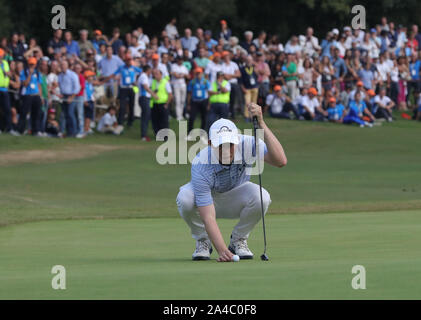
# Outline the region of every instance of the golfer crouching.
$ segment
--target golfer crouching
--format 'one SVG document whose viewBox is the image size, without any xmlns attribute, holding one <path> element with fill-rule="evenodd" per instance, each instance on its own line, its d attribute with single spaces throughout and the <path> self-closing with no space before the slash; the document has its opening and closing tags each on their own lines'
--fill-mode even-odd
<svg viewBox="0 0 421 320">
<path fill-rule="evenodd" d="M 191 230 L 192 237 L 196 240 L 196 248 L 192 256 L 192 260 L 209 260 L 213 244 L 219 255 L 218 262 L 231 262 L 234 254 L 243 259 L 253 259 L 253 254 L 248 247 L 247 242 L 250 233 L 261 218 L 261 206 L 259 185 L 249 182 L 252 167 L 258 156 L 270 165 L 281 168 L 287 164 L 287 159 L 281 144 L 264 122 L 260 105 L 252 103 L 248 107 L 251 117 L 257 117 L 258 125 L 263 131 L 264 141 L 258 139 L 258 151 L 256 155 L 254 136 L 240 135 L 234 123 L 226 119 L 219 119 L 212 124 L 209 130 L 209 146 L 198 153 L 192 164 L 191 171 L 191 182 L 181 187 L 176 200 L 179 212 Z M 240 219 L 232 232 L 229 247 L 227 248 L 217 223 L 216 218 Z M 262 190 L 264 213 L 266 213 L 271 201 L 269 193 L 264 189 Z"/>
</svg>

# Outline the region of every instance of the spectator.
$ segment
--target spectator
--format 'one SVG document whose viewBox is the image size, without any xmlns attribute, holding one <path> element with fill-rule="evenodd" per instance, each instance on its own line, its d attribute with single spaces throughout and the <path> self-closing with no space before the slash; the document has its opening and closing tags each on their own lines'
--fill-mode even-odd
<svg viewBox="0 0 421 320">
<path fill-rule="evenodd" d="M 364 121 L 363 117 L 365 113 L 368 116 L 372 122 L 376 119 L 374 117 L 368 109 L 365 102 L 361 99 L 361 93 L 356 91 L 355 96 L 355 100 L 351 101 L 350 104 L 348 113 L 343 120 L 343 123 L 349 124 L 356 123 L 360 125 L 360 127 L 366 127 L 364 126 L 372 127 L 371 123 L 367 121 Z"/>
<path fill-rule="evenodd" d="M 218 43 L 216 40 L 212 39 L 212 33 L 210 30 L 206 30 L 204 34 L 205 42 L 206 47 L 208 51 L 208 55 L 212 55 L 214 48 Z"/>
<path fill-rule="evenodd" d="M 73 55 L 80 56 L 80 51 L 79 46 L 77 42 L 73 40 L 72 34 L 70 31 L 66 31 L 64 34 L 65 46 L 67 54 L 68 55 Z"/>
<path fill-rule="evenodd" d="M 326 111 L 321 108 L 319 101 L 317 97 L 318 92 L 317 91 L 314 87 L 311 87 L 308 91 L 307 95 L 305 95 L 302 99 L 301 103 L 302 109 L 302 116 L 307 120 L 319 121 L 323 121 L 328 115 Z"/>
<path fill-rule="evenodd" d="M 159 69 L 153 69 L 153 79 L 151 85 L 151 90 L 156 94 L 152 96 L 151 103 L 152 107 L 151 114 L 152 124 L 155 134 L 156 135 L 161 129 L 165 129 L 169 128 L 169 123 L 168 119 L 169 113 L 168 111 L 169 105 L 173 98 L 172 89 L 170 85 L 168 77 L 164 77 Z"/>
<path fill-rule="evenodd" d="M 123 125 L 125 121 L 127 109 L 127 105 L 129 112 L 127 122 L 128 127 L 131 127 L 134 121 L 134 104 L 135 94 L 132 88 L 136 85 L 137 76 L 139 76 L 142 71 L 141 69 L 137 67 L 132 65 L 132 58 L 128 53 L 125 57 L 125 64 L 119 67 L 108 79 L 117 79 L 119 82 L 119 91 L 118 95 L 120 103 L 120 106 L 118 116 L 118 124 Z"/>
<path fill-rule="evenodd" d="M 198 113 L 200 113 L 201 117 L 201 129 L 206 131 L 206 120 L 208 104 L 208 92 L 211 87 L 210 83 L 203 75 L 203 68 L 197 67 L 194 71 L 195 76 L 189 83 L 188 88 L 187 111 L 189 112 L 188 129 L 189 134 L 190 134 L 193 129 L 195 120 Z M 192 140 L 192 137 L 189 135 L 187 140 Z"/>
<path fill-rule="evenodd" d="M 339 123 L 343 123 L 343 120 L 345 116 L 345 107 L 340 103 L 336 103 L 336 99 L 335 97 L 331 97 L 328 101 L 328 107 L 327 111 L 328 115 L 328 120 L 331 122 Z"/>
<path fill-rule="evenodd" d="M 138 86 L 140 89 L 139 100 L 139 104 L 141 108 L 141 141 L 150 141 L 150 139 L 147 135 L 151 111 L 150 104 L 150 99 L 153 94 L 156 100 L 159 100 L 155 93 L 151 90 L 150 85 L 150 78 L 152 74 L 151 66 L 147 65 L 143 67 L 143 71 L 138 80 Z"/>
<path fill-rule="evenodd" d="M 110 106 L 107 110 L 107 111 L 101 119 L 98 124 L 97 128 L 99 132 L 104 133 L 108 133 L 116 135 L 120 135 L 123 131 L 124 127 L 118 124 L 116 117 L 116 108 L 112 106 Z"/>
<path fill-rule="evenodd" d="M 392 122 L 393 121 L 392 114 L 392 110 L 395 105 L 395 104 L 390 98 L 386 96 L 386 90 L 385 88 L 381 88 L 378 95 L 374 98 L 374 101 L 375 105 L 373 111 L 374 114 L 376 118 L 383 118 L 387 120 L 388 122 Z"/>
<path fill-rule="evenodd" d="M 282 86 L 276 85 L 273 89 L 274 93 L 267 96 L 266 101 L 266 106 L 268 107 L 271 117 L 278 118 L 287 119 L 291 119 L 290 111 L 294 113 L 296 120 L 303 119 L 299 114 L 297 108 L 290 102 L 292 101 L 290 97 L 286 95 L 282 92 Z"/>
<path fill-rule="evenodd" d="M 45 131 L 48 136 L 53 137 L 62 137 L 62 133 L 61 135 L 59 124 L 56 119 L 56 110 L 53 108 L 49 108 L 51 109 L 48 109 L 46 125 L 46 127 Z"/>
<path fill-rule="evenodd" d="M 258 76 L 255 71 L 254 64 L 252 56 L 248 55 L 246 59 L 246 62 L 244 66 L 240 68 L 241 76 L 241 86 L 244 96 L 245 104 L 243 108 L 243 114 L 247 122 L 251 120 L 248 111 L 248 105 L 251 103 L 257 103 L 258 97 Z"/>
<path fill-rule="evenodd" d="M 165 30 L 167 34 L 167 36 L 171 39 L 175 39 L 179 37 L 176 25 L 176 18 L 172 18 L 170 22 L 166 25 Z"/>
<path fill-rule="evenodd" d="M 79 46 L 80 53 L 80 57 L 82 60 L 86 60 L 87 58 L 87 52 L 95 50 L 94 49 L 94 47 L 91 41 L 89 40 L 88 39 L 88 31 L 85 29 L 81 30 L 80 31 L 80 39 L 78 44 Z"/>
<path fill-rule="evenodd" d="M 223 60 L 222 65 L 222 71 L 226 80 L 230 83 L 231 88 L 230 95 L 230 115 L 231 119 L 235 119 L 235 111 L 239 105 L 240 95 L 241 95 L 240 88 L 238 84 L 238 80 L 241 76 L 241 73 L 237 64 L 231 60 L 231 53 L 228 51 L 224 51 L 222 55 Z"/>
<path fill-rule="evenodd" d="M 169 72 L 167 66 L 159 61 L 160 57 L 158 54 L 153 54 L 152 57 L 152 68 L 160 70 L 163 77 L 165 78 L 169 78 Z"/>
<path fill-rule="evenodd" d="M 221 59 L 220 61 L 221 56 L 217 51 L 213 56 L 213 60 L 209 62 L 205 70 L 205 74 L 206 74 L 210 82 L 213 83 L 216 79 L 216 75 L 218 72 L 222 72 L 222 66 Z"/>
<path fill-rule="evenodd" d="M 231 87 L 229 82 L 224 78 L 224 74 L 222 71 L 218 71 L 216 75 L 216 81 L 211 83 L 211 87 L 209 91 L 209 97 L 210 108 L 208 117 L 207 130 L 208 131 L 212 123 L 221 118 L 228 118 L 229 112 L 230 95 Z"/>
<path fill-rule="evenodd" d="M 231 30 L 229 29 L 226 21 L 225 20 L 221 20 L 220 23 L 221 26 L 220 39 L 225 39 L 223 40 L 228 41 L 232 34 Z"/>
<path fill-rule="evenodd" d="M 20 80 L 22 84 L 22 111 L 21 109 L 18 125 L 18 131 L 22 134 L 25 132 L 27 123 L 27 115 L 30 111 L 31 119 L 31 127 L 32 135 L 37 136 L 43 136 L 40 132 L 39 123 L 39 119 L 41 110 L 42 102 L 41 96 L 42 92 L 41 85 L 41 76 L 39 72 L 36 67 L 37 63 L 36 58 L 32 57 L 28 59 L 28 67 L 23 70 L 20 75 Z"/>
<path fill-rule="evenodd" d="M 181 40 L 182 48 L 184 49 L 188 49 L 190 53 L 196 51 L 196 48 L 199 41 L 198 40 L 195 36 L 192 36 L 192 34 L 191 29 L 187 28 L 186 28 L 184 33 L 185 35 Z"/>
<path fill-rule="evenodd" d="M 101 51 L 100 47 L 104 45 L 106 47 L 108 40 L 106 36 L 102 34 L 102 31 L 97 29 L 98 30 L 94 30 L 93 34 L 94 36 L 93 40 L 91 42 L 93 46 L 93 47 L 97 53 L 100 53 Z"/>
<path fill-rule="evenodd" d="M 113 54 L 113 50 L 112 46 L 108 45 L 106 51 L 106 56 L 98 63 L 98 68 L 100 72 L 103 77 L 108 78 L 116 72 L 120 67 L 124 65 L 124 62 L 117 56 Z M 106 83 L 105 88 L 106 92 L 110 92 L 113 97 L 115 97 L 117 93 L 117 89 L 116 89 L 114 80 L 112 78 Z"/>
<path fill-rule="evenodd" d="M 12 118 L 10 102 L 10 98 L 8 92 L 9 83 L 11 74 L 8 62 L 4 60 L 5 52 L 3 49 L 0 49 L 0 106 L 3 112 L 3 115 L 5 119 L 5 124 L 4 131 L 9 133 L 13 135 L 17 135 L 12 126 Z"/>
<path fill-rule="evenodd" d="M 63 53 L 65 47 L 65 43 L 62 39 L 63 31 L 60 29 L 56 29 L 53 34 L 53 38 L 48 42 L 47 50 L 50 57 L 51 58 L 53 58 L 55 54 L 58 54 Z"/>
<path fill-rule="evenodd" d="M 198 56 L 194 59 L 196 66 L 202 68 L 204 71 L 210 61 L 209 57 L 208 59 L 208 54 L 207 50 L 203 47 L 201 48 L 199 48 L 199 52 Z"/>
<path fill-rule="evenodd" d="M 118 28 L 114 28 L 113 30 L 112 37 L 107 44 L 111 46 L 113 50 L 113 54 L 116 55 L 118 54 L 120 47 L 124 46 L 124 44 L 122 40 L 120 38 L 120 29 Z"/>
<path fill-rule="evenodd" d="M 74 71 L 78 77 L 79 81 L 80 89 L 78 93 L 76 95 L 74 99 L 77 117 L 77 123 L 76 138 L 84 138 L 85 136 L 84 128 L 85 118 L 84 111 L 84 107 L 85 85 L 86 87 L 85 81 L 86 83 L 85 78 L 82 73 L 82 66 L 80 63 L 76 63 L 74 67 Z"/>
<path fill-rule="evenodd" d="M 259 93 L 260 97 L 265 98 L 269 92 L 270 80 L 270 78 L 269 78 L 271 74 L 269 66 L 265 61 L 265 58 L 263 54 L 259 51 L 257 54 L 257 60 L 255 66 L 255 70 L 258 76 L 259 89 Z"/>
<path fill-rule="evenodd" d="M 12 34 L 11 41 L 9 47 L 10 52 L 14 60 L 23 61 L 24 61 L 24 54 L 26 50 L 25 49 L 23 45 L 19 40 L 19 34 L 15 32 L 15 33 Z"/>
<path fill-rule="evenodd" d="M 298 74 L 297 70 L 297 66 L 294 60 L 294 55 L 292 52 L 288 52 L 287 57 L 287 61 L 285 65 L 284 67 L 283 65 L 283 75 L 286 83 L 287 91 L 288 96 L 293 100 L 298 96 L 297 88 Z"/>
<path fill-rule="evenodd" d="M 184 120 L 183 115 L 184 106 L 186 99 L 187 89 L 186 85 L 186 81 L 189 77 L 189 71 L 183 63 L 183 58 L 177 55 L 176 59 L 176 63 L 173 64 L 171 68 L 171 74 L 172 78 L 171 82 L 173 87 L 174 93 L 175 104 L 176 118 L 179 121 Z"/>
<path fill-rule="evenodd" d="M 62 134 L 65 130 L 68 137 L 74 137 L 77 133 L 77 124 L 75 115 L 76 111 L 76 103 L 75 99 L 76 95 L 80 93 L 80 87 L 79 78 L 77 74 L 69 69 L 69 65 L 67 61 L 63 60 L 60 65 L 61 69 L 61 72 L 58 77 L 58 82 L 62 100 L 62 109 L 60 121 L 60 126 Z"/>
<path fill-rule="evenodd" d="M 250 48 L 252 44 L 253 38 L 253 32 L 251 31 L 246 31 L 244 34 L 244 39 L 245 39 L 241 44 L 240 42 L 240 46 L 244 48 L 247 52 L 250 52 Z"/>
</svg>

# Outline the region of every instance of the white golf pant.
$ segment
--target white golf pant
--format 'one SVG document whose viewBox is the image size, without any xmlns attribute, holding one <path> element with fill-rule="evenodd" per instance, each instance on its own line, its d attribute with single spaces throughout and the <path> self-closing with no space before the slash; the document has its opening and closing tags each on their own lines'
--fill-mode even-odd
<svg viewBox="0 0 421 320">
<path fill-rule="evenodd" d="M 216 212 L 216 218 L 239 219 L 239 221 L 233 230 L 232 235 L 233 241 L 242 238 L 247 239 L 251 231 L 261 218 L 261 207 L 259 185 L 249 182 L 247 182 L 225 193 L 212 192 L 212 196 Z M 192 237 L 197 240 L 202 239 L 209 239 L 206 230 L 195 203 L 193 189 L 190 182 L 180 188 L 177 198 L 177 204 L 180 215 L 185 221 L 191 230 Z M 271 202 L 269 193 L 264 189 L 262 189 L 263 205 L 265 215 Z"/>
<path fill-rule="evenodd" d="M 186 100 L 186 95 L 187 91 L 185 83 L 184 85 L 180 85 L 174 86 L 174 87 L 175 108 L 177 120 L 179 120 L 183 118 L 183 113 L 184 107 Z"/>
</svg>

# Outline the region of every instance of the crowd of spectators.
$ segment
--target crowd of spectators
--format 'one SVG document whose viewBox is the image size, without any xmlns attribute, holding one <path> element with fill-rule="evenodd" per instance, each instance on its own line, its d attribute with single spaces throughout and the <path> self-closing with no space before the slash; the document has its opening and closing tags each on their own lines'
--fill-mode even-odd
<svg viewBox="0 0 421 320">
<path fill-rule="evenodd" d="M 384 16 L 378 25 L 366 30 L 354 30 L 349 27 L 335 28 L 319 39 L 310 26 L 303 35 L 294 35 L 285 43 L 281 43 L 278 36 L 260 32 L 246 31 L 240 38 L 232 34 L 226 20 L 220 21 L 220 29 L 217 33 L 199 28 L 193 32 L 188 28 L 179 34 L 176 19 L 172 19 L 158 35 L 150 36 L 144 34 L 141 27 L 122 35 L 117 27 L 109 38 L 99 30 L 80 30 L 76 41 L 71 30 L 55 30 L 46 47 L 41 47 L 36 38 L 26 39 L 24 34 L 13 33 L 10 38 L 2 38 L 0 44 L 0 130 L 17 136 L 27 134 L 39 136 L 70 137 L 82 138 L 95 131 L 119 135 L 137 119 L 136 108 L 140 110 L 142 140 L 148 140 L 148 126 L 151 121 L 155 135 L 160 129 L 168 128 L 170 116 L 179 120 L 188 119 L 188 131 L 193 130 L 196 117 L 200 115 L 202 129 L 207 129 L 213 121 L 222 117 L 250 121 L 246 105 L 251 102 L 259 103 L 272 118 L 335 122 L 369 127 L 381 121 L 394 121 L 393 110 L 403 110 L 402 117 L 421 120 L 420 69 L 421 35 L 416 24 L 408 28 L 389 21 Z"/>
</svg>

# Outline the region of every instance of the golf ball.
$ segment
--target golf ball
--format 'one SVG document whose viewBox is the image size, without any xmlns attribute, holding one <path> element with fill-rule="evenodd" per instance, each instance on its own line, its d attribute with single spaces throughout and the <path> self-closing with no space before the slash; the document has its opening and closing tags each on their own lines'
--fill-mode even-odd
<svg viewBox="0 0 421 320">
<path fill-rule="evenodd" d="M 238 255 L 233 255 L 233 261 L 236 262 L 240 261 L 240 259 Z"/>
</svg>

